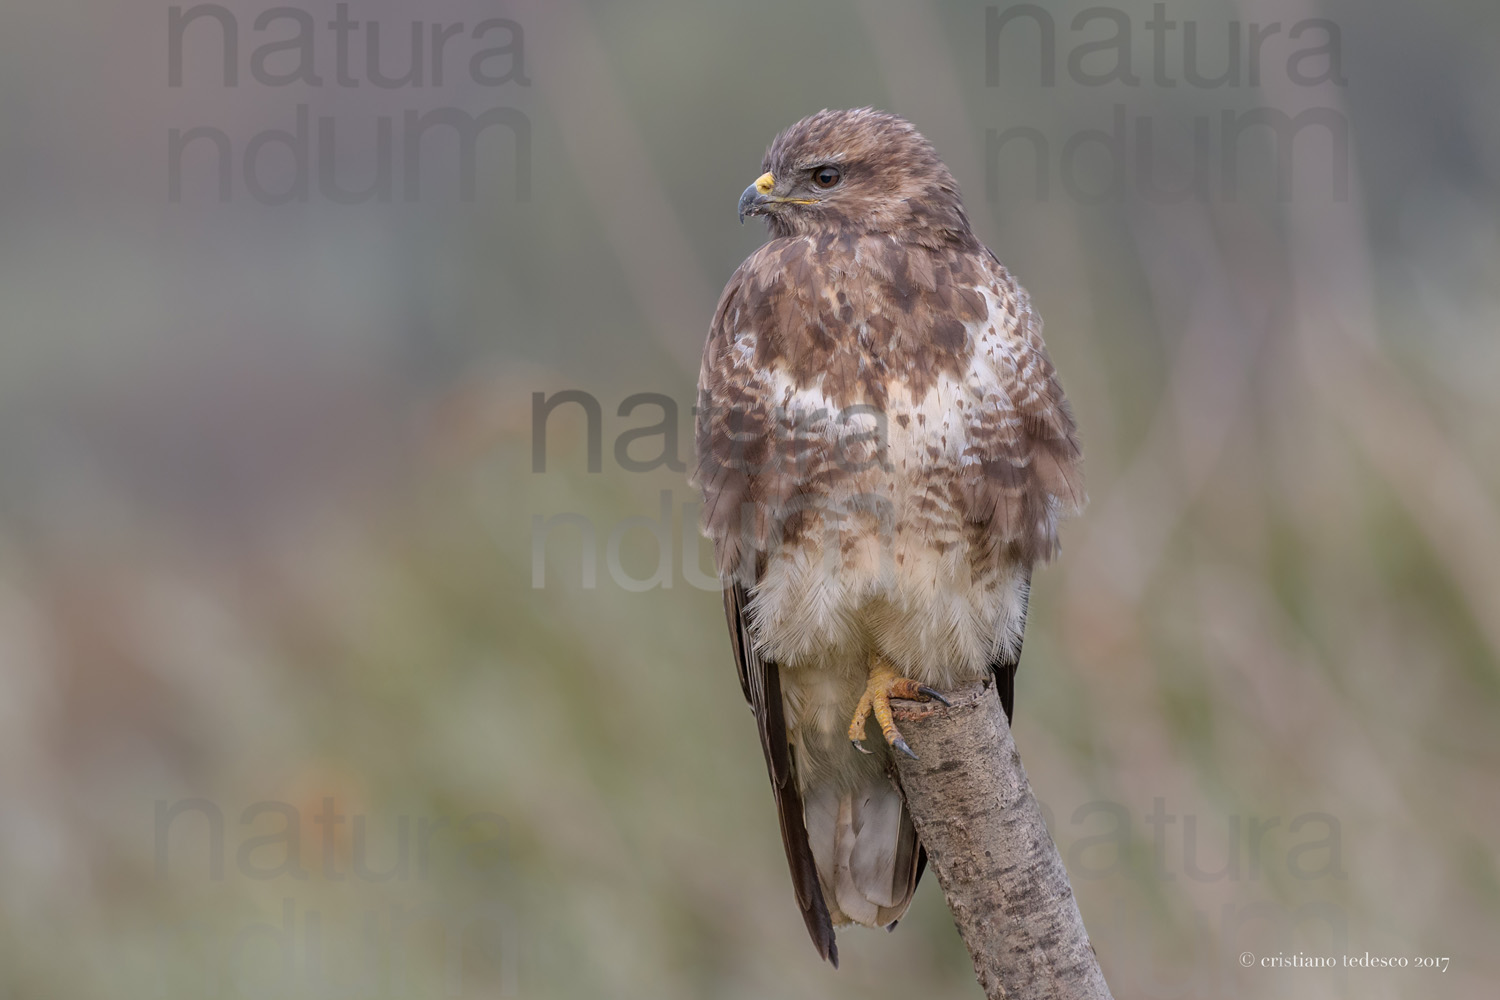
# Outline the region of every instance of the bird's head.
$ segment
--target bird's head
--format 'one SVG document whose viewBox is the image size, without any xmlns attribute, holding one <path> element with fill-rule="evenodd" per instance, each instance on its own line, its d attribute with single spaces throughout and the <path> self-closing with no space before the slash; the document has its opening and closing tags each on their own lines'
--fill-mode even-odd
<svg viewBox="0 0 1500 1000">
<path fill-rule="evenodd" d="M 763 174 L 744 190 L 738 205 L 741 222 L 747 216 L 764 215 L 777 237 L 832 232 L 898 232 L 926 242 L 972 238 L 956 182 L 929 142 L 907 121 L 890 113 L 865 108 L 852 110 L 825 110 L 801 120 L 781 133 L 769 147 L 762 163 Z"/>
</svg>

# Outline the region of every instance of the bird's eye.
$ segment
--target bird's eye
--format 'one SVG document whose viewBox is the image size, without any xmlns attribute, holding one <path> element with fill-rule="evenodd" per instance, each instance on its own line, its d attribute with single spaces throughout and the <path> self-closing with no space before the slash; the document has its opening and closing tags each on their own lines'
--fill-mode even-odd
<svg viewBox="0 0 1500 1000">
<path fill-rule="evenodd" d="M 838 184 L 841 179 L 841 172 L 836 166 L 825 165 L 815 168 L 812 172 L 813 181 L 820 188 L 830 188 Z"/>
</svg>

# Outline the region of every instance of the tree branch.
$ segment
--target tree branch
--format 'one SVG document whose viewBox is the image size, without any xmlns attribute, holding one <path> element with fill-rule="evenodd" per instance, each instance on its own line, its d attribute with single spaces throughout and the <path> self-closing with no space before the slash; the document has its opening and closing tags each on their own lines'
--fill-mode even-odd
<svg viewBox="0 0 1500 1000">
<path fill-rule="evenodd" d="M 975 682 L 950 693 L 951 708 L 938 703 L 892 702 L 898 725 L 920 760 L 896 756 L 899 781 L 917 830 L 972 960 L 980 984 L 990 1000 L 1112 1000 L 1077 907 L 1070 882 L 1031 789 L 997 696 L 991 683 Z"/>
</svg>

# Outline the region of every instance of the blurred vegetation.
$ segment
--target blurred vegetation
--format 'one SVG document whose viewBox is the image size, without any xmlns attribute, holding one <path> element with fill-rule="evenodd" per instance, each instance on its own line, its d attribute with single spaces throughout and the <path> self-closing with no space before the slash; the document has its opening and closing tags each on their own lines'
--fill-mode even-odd
<svg viewBox="0 0 1500 1000">
<path fill-rule="evenodd" d="M 168 9 L 85 3 L 9 5 L 0 23 L 0 707 L 0 995 L 19 997 L 441 996 L 594 997 L 977 997 L 967 959 L 933 883 L 893 935 L 847 930 L 838 973 L 819 963 L 796 916 L 755 735 L 732 669 L 717 596 L 690 584 L 707 551 L 684 547 L 685 474 L 622 468 L 614 443 L 658 412 L 616 413 L 632 393 L 675 399 L 685 462 L 697 355 L 720 286 L 764 234 L 734 224 L 734 203 L 776 130 L 823 106 L 881 105 L 913 118 L 955 170 L 978 232 L 1032 291 L 1085 436 L 1091 505 L 1037 584 L 1018 693 L 1017 738 L 1117 997 L 1481 997 L 1500 975 L 1500 737 L 1500 296 L 1500 7 L 1468 0 L 1422 5 L 1184 0 L 1166 8 L 1198 33 L 1205 73 L 1222 68 L 1232 22 L 1280 22 L 1258 86 L 1186 83 L 1181 31 L 1166 50 L 1171 87 L 1152 81 L 1151 3 L 1122 3 L 1140 84 L 1086 85 L 1069 73 L 1068 55 L 1110 26 L 1068 27 L 1086 4 L 1055 7 L 1058 80 L 1043 85 L 1038 34 L 1018 24 L 988 47 L 983 4 L 604 4 L 354 3 L 354 16 L 382 23 L 389 75 L 403 67 L 410 20 L 521 23 L 527 84 L 483 87 L 462 71 L 422 88 L 337 87 L 328 29 L 317 28 L 322 85 L 264 86 L 248 76 L 253 47 L 294 28 L 252 29 L 267 5 L 235 1 L 242 78 L 226 89 L 212 25 L 191 28 L 182 87 L 168 86 Z M 377 118 L 443 107 L 520 109 L 532 125 L 530 198 L 518 201 L 508 138 L 482 138 L 477 200 L 462 201 L 451 159 L 429 161 L 417 201 L 262 205 L 242 184 L 220 204 L 207 157 L 187 160 L 182 200 L 168 200 L 168 130 L 219 127 L 240 154 L 257 132 L 295 127 L 298 102 L 337 122 L 342 184 L 368 180 Z M 1110 129 L 1116 104 L 1155 130 L 1164 186 L 1183 182 L 1195 120 L 1260 109 L 1336 111 L 1351 135 L 1348 198 L 1334 197 L 1335 147 L 1314 129 L 1297 139 L 1289 197 L 1278 198 L 1265 137 L 1245 140 L 1238 192 L 1161 204 L 1136 187 L 1094 204 L 1062 188 L 1060 149 L 1085 129 Z M 1298 84 L 1286 69 L 1291 25 L 1318 16 L 1336 23 L 1343 79 Z M 566 405 L 547 423 L 546 472 L 533 472 L 533 393 L 589 391 L 602 405 L 602 470 L 589 472 L 586 422 Z M 1450 958 L 1447 971 L 1239 968 L 1242 950 L 1259 956 L 1347 954 Z M 987 129 L 1036 128 L 1050 143 L 1047 198 L 1021 146 L 987 162 Z M 671 588 L 626 589 L 658 567 L 656 541 L 627 519 L 657 517 L 669 492 Z M 538 587 L 535 518 L 587 517 L 593 542 L 565 523 L 546 533 Z M 1109 180 L 1098 146 L 1078 154 L 1079 187 Z"/>
</svg>

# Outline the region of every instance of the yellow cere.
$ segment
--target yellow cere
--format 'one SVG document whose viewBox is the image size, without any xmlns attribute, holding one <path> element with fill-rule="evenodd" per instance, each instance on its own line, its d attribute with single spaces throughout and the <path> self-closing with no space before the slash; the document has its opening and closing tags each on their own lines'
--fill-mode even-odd
<svg viewBox="0 0 1500 1000">
<path fill-rule="evenodd" d="M 759 193 L 764 194 L 769 193 L 773 189 L 775 181 L 772 173 L 766 172 L 756 179 L 753 185 Z"/>
</svg>

